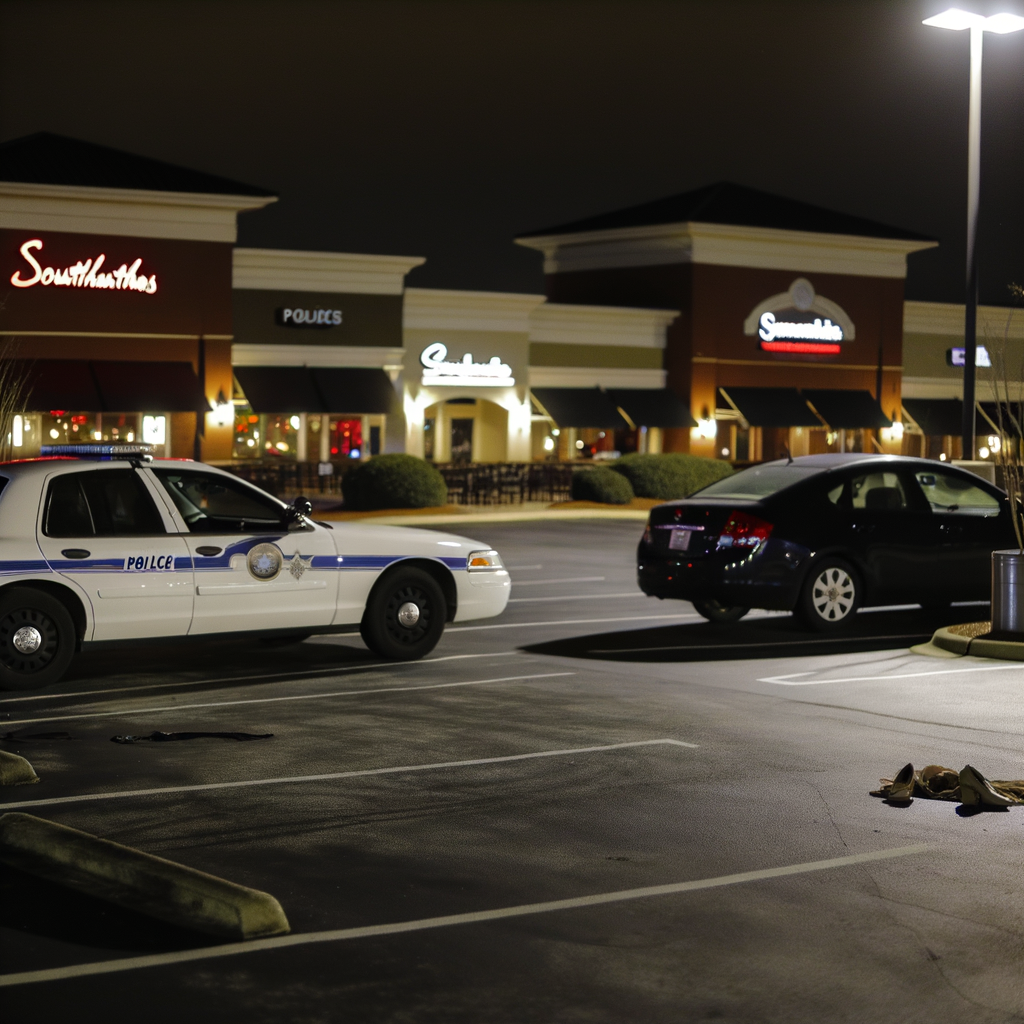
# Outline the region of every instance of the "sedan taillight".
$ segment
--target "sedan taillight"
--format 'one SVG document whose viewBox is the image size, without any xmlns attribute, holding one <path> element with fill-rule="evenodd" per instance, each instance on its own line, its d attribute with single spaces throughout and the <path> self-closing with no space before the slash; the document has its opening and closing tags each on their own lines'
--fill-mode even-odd
<svg viewBox="0 0 1024 1024">
<path fill-rule="evenodd" d="M 718 549 L 733 547 L 755 548 L 768 539 L 773 529 L 773 524 L 759 518 L 740 511 L 733 511 L 729 516 L 717 543 Z"/>
</svg>

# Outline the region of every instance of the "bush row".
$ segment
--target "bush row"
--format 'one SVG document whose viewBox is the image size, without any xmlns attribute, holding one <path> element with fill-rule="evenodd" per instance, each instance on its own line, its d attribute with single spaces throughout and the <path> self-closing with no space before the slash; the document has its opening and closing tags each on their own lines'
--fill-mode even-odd
<svg viewBox="0 0 1024 1024">
<path fill-rule="evenodd" d="M 633 496 L 663 500 L 671 500 L 685 497 L 734 471 L 729 464 L 719 460 L 681 453 L 645 454 L 636 453 L 623 456 L 607 465 L 578 470 L 573 474 L 572 497 L 576 500 L 586 500 L 615 504 L 627 504 Z"/>
</svg>

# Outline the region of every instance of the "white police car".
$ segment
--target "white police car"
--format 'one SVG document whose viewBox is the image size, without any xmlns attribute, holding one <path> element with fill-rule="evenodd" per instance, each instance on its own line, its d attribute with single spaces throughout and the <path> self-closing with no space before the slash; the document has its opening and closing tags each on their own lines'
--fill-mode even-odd
<svg viewBox="0 0 1024 1024">
<path fill-rule="evenodd" d="M 493 617 L 505 610 L 511 582 L 497 552 L 466 538 L 430 531 L 350 523 L 317 523 L 303 498 L 289 506 L 225 471 L 187 460 L 151 460 L 144 446 L 80 445 L 45 449 L 42 458 L 0 464 L 0 687 L 14 689 L 43 686 L 58 680 L 82 645 L 167 637 L 251 634 L 262 639 L 296 641 L 313 634 L 359 629 L 368 647 L 381 657 L 398 661 L 418 659 L 434 649 L 447 622 Z"/>
</svg>

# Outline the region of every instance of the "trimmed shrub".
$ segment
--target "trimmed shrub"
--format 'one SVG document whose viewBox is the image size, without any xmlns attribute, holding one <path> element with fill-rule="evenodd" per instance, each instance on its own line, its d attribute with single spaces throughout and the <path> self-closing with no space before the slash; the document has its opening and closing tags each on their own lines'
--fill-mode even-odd
<svg viewBox="0 0 1024 1024">
<path fill-rule="evenodd" d="M 685 497 L 715 481 L 731 474 L 733 470 L 729 464 L 721 460 L 681 453 L 649 454 L 634 453 L 623 456 L 612 464 L 611 469 L 628 480 L 636 496 L 669 500 Z"/>
<path fill-rule="evenodd" d="M 575 470 L 572 475 L 571 488 L 571 499 L 621 505 L 629 503 L 635 495 L 628 479 L 604 466 L 592 468 Z"/>
<path fill-rule="evenodd" d="M 364 511 L 392 508 L 420 508 L 443 505 L 447 498 L 447 486 L 440 472 L 424 460 L 411 455 L 395 453 L 376 456 L 369 461 L 353 467 L 344 474 L 341 483 L 345 506 L 351 510 Z"/>
</svg>

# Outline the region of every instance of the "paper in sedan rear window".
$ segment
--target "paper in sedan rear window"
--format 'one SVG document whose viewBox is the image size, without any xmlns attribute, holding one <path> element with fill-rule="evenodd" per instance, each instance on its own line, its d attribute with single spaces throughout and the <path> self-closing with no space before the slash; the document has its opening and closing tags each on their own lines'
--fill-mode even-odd
<svg viewBox="0 0 1024 1024">
<path fill-rule="evenodd" d="M 697 492 L 692 497 L 746 500 L 758 500 L 769 496 L 821 472 L 821 467 L 800 467 L 793 465 L 767 465 L 751 467 L 717 481 Z"/>
</svg>

